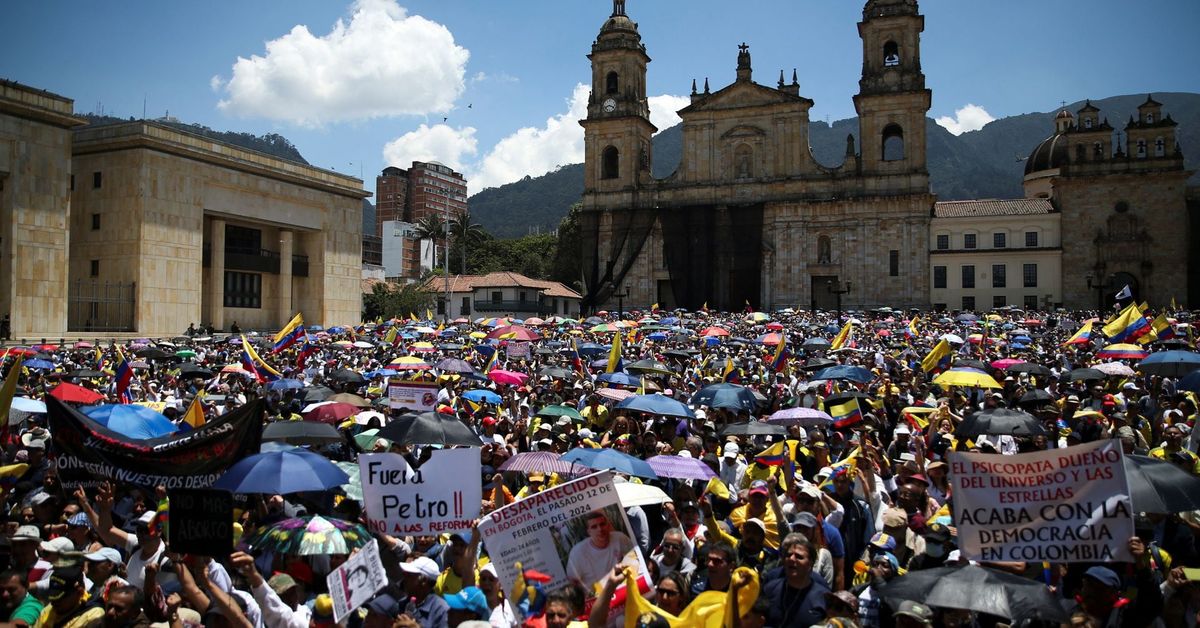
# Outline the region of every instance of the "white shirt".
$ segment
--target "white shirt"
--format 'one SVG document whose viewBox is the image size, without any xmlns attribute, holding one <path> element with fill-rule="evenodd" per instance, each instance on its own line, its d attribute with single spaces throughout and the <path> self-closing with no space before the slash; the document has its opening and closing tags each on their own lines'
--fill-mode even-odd
<svg viewBox="0 0 1200 628">
<path fill-rule="evenodd" d="M 570 552 L 567 564 L 567 577 L 583 584 L 586 590 L 590 590 L 593 584 L 603 581 L 610 573 L 613 567 L 624 559 L 627 553 L 633 551 L 635 545 L 628 536 L 621 532 L 613 530 L 610 534 L 610 543 L 603 549 L 595 547 L 590 538 L 577 543 Z"/>
</svg>

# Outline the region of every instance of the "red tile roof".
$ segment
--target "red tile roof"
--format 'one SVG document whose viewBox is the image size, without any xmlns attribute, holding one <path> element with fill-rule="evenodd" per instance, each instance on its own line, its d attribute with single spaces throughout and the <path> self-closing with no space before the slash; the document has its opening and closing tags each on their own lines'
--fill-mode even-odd
<svg viewBox="0 0 1200 628">
<path fill-rule="evenodd" d="M 480 288 L 529 288 L 538 290 L 548 297 L 575 299 L 582 299 L 581 295 L 562 284 L 558 282 L 532 279 L 521 274 L 513 272 L 495 272 L 484 275 L 453 275 L 450 279 L 450 293 L 462 293 L 471 292 Z M 426 285 L 430 289 L 445 291 L 444 279 L 440 277 L 432 277 Z"/>
<path fill-rule="evenodd" d="M 1023 215 L 1029 215 L 1053 213 L 1055 209 L 1049 199 L 1035 198 L 1025 198 L 1023 199 L 992 199 L 936 202 L 934 208 L 934 217 L 949 218 L 988 216 Z"/>
</svg>

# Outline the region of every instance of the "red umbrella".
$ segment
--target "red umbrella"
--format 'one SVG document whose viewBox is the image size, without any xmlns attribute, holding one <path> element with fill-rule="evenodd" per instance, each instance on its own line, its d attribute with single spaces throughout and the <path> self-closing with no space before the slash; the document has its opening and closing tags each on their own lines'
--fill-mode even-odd
<svg viewBox="0 0 1200 628">
<path fill-rule="evenodd" d="M 78 385 L 64 382 L 60 384 L 50 391 L 51 395 L 63 402 L 85 404 L 94 404 L 104 399 L 104 395 Z"/>
<path fill-rule="evenodd" d="M 509 325 L 496 328 L 487 334 L 487 339 L 502 339 L 507 340 L 530 341 L 539 339 L 540 337 L 536 332 L 520 325 Z"/>
<path fill-rule="evenodd" d="M 332 424 L 337 424 L 348 417 L 355 414 L 359 413 L 362 409 L 347 403 L 335 402 L 322 405 L 303 415 L 306 420 L 315 421 Z"/>
<path fill-rule="evenodd" d="M 779 331 L 783 330 L 783 326 L 781 323 L 772 321 L 766 325 L 766 329 L 773 331 Z"/>
<path fill-rule="evenodd" d="M 729 332 L 723 328 L 715 326 L 711 326 L 706 328 L 700 332 L 700 336 L 729 336 Z"/>
<path fill-rule="evenodd" d="M 883 337 L 887 337 L 891 335 L 891 331 L 890 331 L 886 329 L 880 329 L 877 333 L 878 336 Z"/>
</svg>

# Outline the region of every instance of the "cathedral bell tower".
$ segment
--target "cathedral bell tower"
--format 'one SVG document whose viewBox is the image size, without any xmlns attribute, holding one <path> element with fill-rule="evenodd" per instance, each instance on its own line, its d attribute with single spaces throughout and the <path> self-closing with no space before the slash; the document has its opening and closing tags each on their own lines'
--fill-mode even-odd
<svg viewBox="0 0 1200 628">
<path fill-rule="evenodd" d="M 657 129 L 650 123 L 646 89 L 646 68 L 650 61 L 635 23 L 625 14 L 625 0 L 614 0 L 612 14 L 603 25 L 588 56 L 592 66 L 592 79 L 587 118 L 579 122 L 585 128 L 585 191 L 609 192 L 635 188 L 650 177 L 651 153 L 651 137 Z"/>
<path fill-rule="evenodd" d="M 863 175 L 909 175 L 911 187 L 929 190 L 926 163 L 926 115 L 931 105 L 931 91 L 926 88 L 920 61 L 920 34 L 924 28 L 924 17 L 919 13 L 917 0 L 867 0 L 863 12 L 863 21 L 857 25 L 863 44 L 863 59 L 859 93 L 854 98 L 859 120 Z"/>
</svg>

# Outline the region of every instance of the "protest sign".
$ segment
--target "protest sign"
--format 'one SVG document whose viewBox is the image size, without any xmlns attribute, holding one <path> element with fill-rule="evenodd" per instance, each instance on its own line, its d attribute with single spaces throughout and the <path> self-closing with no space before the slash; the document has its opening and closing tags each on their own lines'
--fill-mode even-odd
<svg viewBox="0 0 1200 628">
<path fill-rule="evenodd" d="M 364 546 L 337 569 L 327 576 L 327 586 L 333 605 L 335 623 L 340 623 L 342 619 L 370 599 L 387 584 L 387 576 L 379 554 L 378 541 L 374 539 Z"/>
<path fill-rule="evenodd" d="M 233 548 L 233 495 L 227 491 L 207 489 L 176 489 L 168 493 L 169 512 L 168 541 L 173 551 L 220 557 L 229 554 Z"/>
<path fill-rule="evenodd" d="M 513 342 L 511 341 L 506 344 L 506 354 L 508 358 L 529 357 L 530 353 L 530 342 Z"/>
<path fill-rule="evenodd" d="M 161 485 L 170 490 L 182 488 L 207 488 L 235 462 L 259 451 L 263 423 L 265 419 L 265 402 L 256 400 L 207 422 L 198 429 L 147 440 L 133 439 L 107 428 L 51 396 L 47 396 L 48 423 L 53 437 L 53 460 L 63 487 L 94 487 L 109 479 L 123 485 L 153 489 Z"/>
<path fill-rule="evenodd" d="M 402 455 L 391 453 L 359 454 L 359 465 L 364 507 L 367 515 L 366 525 L 371 531 L 396 535 L 420 535 L 469 530 L 480 515 L 482 494 L 480 451 L 477 447 L 434 451 L 430 459 L 418 469 L 412 469 Z"/>
<path fill-rule="evenodd" d="M 546 574 L 551 578 L 545 590 L 552 591 L 577 581 L 592 598 L 616 564 L 624 563 L 637 570 L 642 587 L 648 578 L 644 560 L 632 537 L 631 528 L 614 486 L 611 472 L 603 471 L 552 487 L 489 513 L 479 525 L 479 530 L 505 590 L 510 590 L 518 575 L 516 565 Z M 624 600 L 623 589 L 615 599 Z"/>
<path fill-rule="evenodd" d="M 1103 440 L 1072 447 L 1014 455 L 979 454 L 952 452 L 948 455 L 953 493 L 953 519 L 958 531 L 958 546 L 964 556 L 973 560 L 1043 562 L 1107 562 L 1132 560 L 1125 542 L 1134 535 L 1132 507 L 1119 440 Z"/>
<path fill-rule="evenodd" d="M 391 382 L 388 387 L 388 394 L 389 408 L 394 409 L 406 408 L 411 411 L 415 412 L 435 410 L 438 388 L 437 383 L 411 381 Z"/>
</svg>

